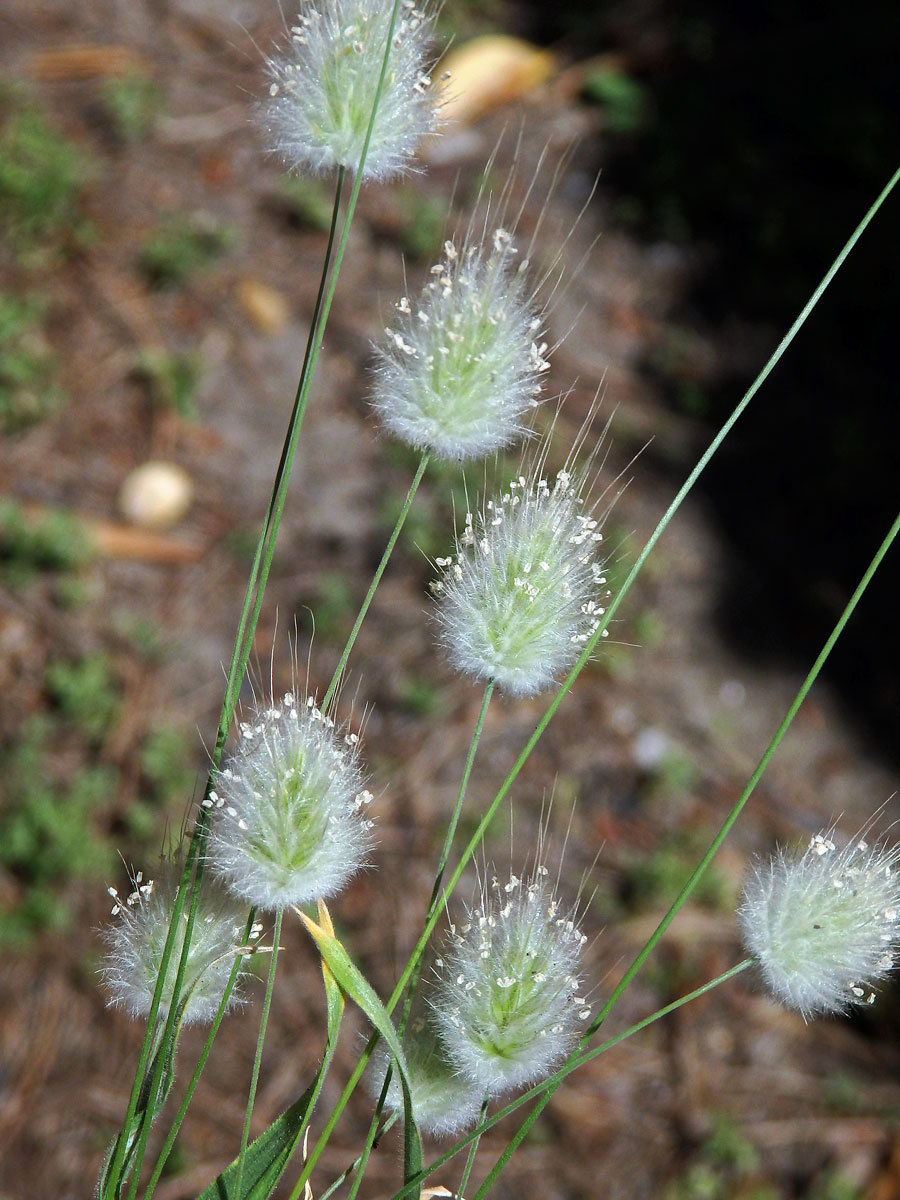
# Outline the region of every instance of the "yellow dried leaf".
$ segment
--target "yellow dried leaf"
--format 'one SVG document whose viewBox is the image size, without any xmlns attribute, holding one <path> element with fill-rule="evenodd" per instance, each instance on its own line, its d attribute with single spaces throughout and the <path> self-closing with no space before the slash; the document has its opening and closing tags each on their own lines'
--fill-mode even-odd
<svg viewBox="0 0 900 1200">
<path fill-rule="evenodd" d="M 504 35 L 485 35 L 473 39 L 450 53 L 440 66 L 450 75 L 444 86 L 442 101 L 442 117 L 450 121 L 472 122 L 491 110 L 520 97 L 546 81 L 554 71 L 555 62 L 552 54 L 518 38 Z"/>
</svg>

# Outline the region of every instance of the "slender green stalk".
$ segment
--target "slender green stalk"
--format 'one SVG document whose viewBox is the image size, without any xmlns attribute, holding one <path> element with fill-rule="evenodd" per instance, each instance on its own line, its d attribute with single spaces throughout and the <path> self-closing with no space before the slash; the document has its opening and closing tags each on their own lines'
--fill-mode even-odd
<svg viewBox="0 0 900 1200">
<path fill-rule="evenodd" d="M 137 1106 L 146 1082 L 147 1067 L 159 1046 L 154 1047 L 154 1036 L 157 1031 L 157 1021 L 164 983 L 175 942 L 175 932 L 179 926 L 184 906 L 185 891 L 196 854 L 196 846 L 192 844 L 187 857 L 175 898 L 172 918 L 161 958 L 160 969 L 147 1018 L 145 1029 L 125 1116 L 107 1172 L 102 1200 L 111 1200 L 119 1195 L 128 1144 L 128 1134 L 137 1112 Z"/>
<path fill-rule="evenodd" d="M 589 1060 L 583 1053 L 589 1040 L 599 1029 L 658 943 L 668 927 L 701 878 L 752 794 L 864 592 L 900 530 L 900 514 L 898 514 L 797 693 L 739 798 L 729 813 L 705 854 L 681 890 L 670 908 L 623 976 L 603 1007 L 585 1033 L 574 1058 L 577 1063 Z M 481 1200 L 549 1100 L 556 1085 L 552 1085 L 529 1115 L 497 1162 L 473 1200 Z"/>
<path fill-rule="evenodd" d="M 508 774 L 465 849 L 444 890 L 442 902 L 428 919 L 386 1006 L 390 1013 L 402 995 L 429 940 L 443 907 L 448 901 L 498 809 L 559 706 L 586 664 L 672 518 L 725 438 L 790 345 L 857 242 L 900 179 L 899 167 L 852 233 L 797 318 L 704 453 L 664 513 L 576 663 L 554 697 Z M 308 1179 L 362 1074 L 379 1037 L 373 1033 L 349 1079 L 308 1159 L 297 1185 L 298 1189 Z"/>
<path fill-rule="evenodd" d="M 329 266 L 345 174 L 343 167 L 338 172 L 332 225 L 316 306 L 288 431 L 267 514 L 252 567 L 230 665 L 211 770 L 205 795 L 212 787 L 233 716 L 240 685 L 247 664 L 274 550 L 286 493 L 286 483 L 295 454 L 298 437 L 341 266 L 358 197 L 376 115 L 383 89 L 400 0 L 394 1 L 381 72 L 333 268 Z M 150 1032 L 159 1004 L 191 869 L 187 864 L 176 897 L 172 921 L 162 956 L 161 968 L 122 1130 L 108 1171 L 105 1199 L 119 1194 L 128 1130 L 133 1122 L 145 1078 L 150 1046 Z M 174 1010 L 183 977 L 196 908 L 196 893 L 189 918 L 172 1004 Z M 199 843 L 205 838 L 209 820 L 205 810 L 201 810 L 192 837 L 188 861 L 196 860 Z M 132 1196 L 136 1194 L 137 1180 L 149 1130 L 149 1115 L 144 1117 Z M 164 1037 L 171 1037 L 172 1025 L 168 1021 Z M 151 1082 L 151 1100 L 159 1084 Z M 202 874 L 202 855 L 196 869 Z"/>
<path fill-rule="evenodd" d="M 146 1105 L 141 1118 L 128 1195 L 130 1200 L 135 1200 L 151 1125 L 154 1119 L 167 1055 L 164 1048 L 171 1046 L 176 1034 L 176 1022 L 178 1018 L 178 1005 L 187 965 L 189 947 L 199 900 L 199 880 L 202 867 L 202 838 L 194 837 L 190 848 L 197 860 L 195 877 L 184 935 L 184 940 L 158 1052 L 146 1096 Z M 177 892 L 173 918 L 170 923 L 154 996 L 162 991 L 161 982 L 165 980 L 178 926 L 175 917 L 180 919 L 187 882 L 187 862 L 177 891 L 182 894 L 182 904 L 179 909 Z M 170 950 L 168 959 L 165 954 L 166 949 Z"/>
<path fill-rule="evenodd" d="M 144 1200 L 150 1200 L 167 1162 L 197 1085 L 212 1048 L 214 1040 L 224 1016 L 241 968 L 241 955 L 238 953 L 210 1029 L 178 1110 L 169 1130 L 150 1177 L 144 1196 Z M 244 941 L 248 941 L 255 918 L 256 909 L 252 909 L 248 919 Z"/>
<path fill-rule="evenodd" d="M 472 736 L 454 810 L 447 828 L 427 912 L 429 918 L 438 902 L 442 877 L 450 852 L 454 835 L 459 819 L 476 754 L 494 687 L 494 681 L 490 680 L 486 687 Z M 364 1148 L 357 1161 L 356 1173 L 348 1200 L 353 1200 L 361 1183 L 370 1152 L 375 1140 L 389 1085 L 392 1067 L 388 1066 L 385 1081 L 378 1099 Z M 411 977 L 406 1001 L 398 1029 L 401 1039 L 407 1023 L 418 978 L 418 968 Z"/>
<path fill-rule="evenodd" d="M 338 170 L 334 205 L 326 255 L 302 369 L 287 435 L 276 474 L 269 508 L 257 553 L 260 561 L 256 594 L 240 654 L 233 656 L 216 748 L 219 757 L 234 714 L 241 680 L 245 671 L 274 554 L 277 535 L 286 499 L 288 480 L 295 455 L 312 380 L 316 369 L 358 199 L 376 115 L 383 90 L 400 0 L 394 0 L 382 65 L 362 150 L 335 253 L 329 270 L 346 172 L 344 166 Z M 248 586 L 245 610 L 252 589 Z M 219 762 L 214 760 L 213 778 Z M 230 704 L 230 711 L 226 717 L 225 710 Z"/>
<path fill-rule="evenodd" d="M 454 810 L 448 826 L 437 870 L 428 911 L 428 917 L 432 915 L 439 894 L 444 871 L 449 857 L 462 808 L 481 735 L 494 688 L 494 682 L 492 678 L 486 686 L 470 744 Z"/>
<path fill-rule="evenodd" d="M 321 705 L 323 712 L 327 709 L 339 683 L 360 629 L 407 517 L 431 455 L 427 451 L 422 454 L 417 470 L 381 559 L 372 580 L 331 681 L 326 692 Z"/>
<path fill-rule="evenodd" d="M 213 755 L 204 795 L 208 795 L 214 784 L 249 657 L 274 553 L 278 530 L 286 497 L 287 483 L 295 454 L 317 356 L 314 352 L 316 337 L 321 342 L 324 304 L 345 176 L 342 169 L 338 174 L 329 236 L 306 350 L 287 432 L 249 578 L 232 654 Z M 172 1037 L 174 1017 L 190 949 L 204 866 L 204 850 L 209 824 L 209 811 L 202 806 L 192 835 L 188 858 L 196 861 L 194 883 L 173 995 L 163 1037 L 164 1042 Z M 160 1056 L 148 1095 L 154 1098 L 143 1114 L 129 1199 L 136 1200 L 139 1177 L 163 1065 Z M 173 919 L 167 939 L 157 986 L 161 987 L 171 953 L 173 932 L 176 927 Z M 181 906 L 176 893 L 176 909 L 180 915 L 189 874 L 187 864 L 179 887 Z M 337 281 L 331 270 L 332 288 Z"/>
<path fill-rule="evenodd" d="M 486 686 L 470 743 L 454 809 L 447 827 L 426 916 L 426 921 L 432 917 L 441 899 L 441 884 L 460 816 L 477 751 L 495 684 L 491 679 Z M 401 1037 L 407 1023 L 422 961 L 420 956 L 410 977 L 406 1002 L 399 1027 Z"/>
<path fill-rule="evenodd" d="M 476 755 L 494 688 L 494 680 L 490 680 L 486 686 L 471 739 L 454 809 L 447 827 L 426 916 L 426 921 L 431 919 L 441 901 L 441 885 L 444 873 L 461 813 Z M 407 998 L 400 1026 L 401 1037 L 406 1025 L 422 961 L 421 956 L 415 966 L 410 978 Z"/>
<path fill-rule="evenodd" d="M 465 1193 L 477 1153 L 481 1136 L 480 1134 L 471 1141 L 466 1161 L 457 1191 L 457 1196 L 464 1197 Z M 482 1104 L 479 1124 L 484 1122 L 489 1102 L 489 1098 L 486 1096 Z"/>
<path fill-rule="evenodd" d="M 355 1200 L 364 1175 L 369 1158 L 380 1131 L 380 1120 L 390 1081 L 390 1068 L 389 1068 L 369 1127 L 362 1151 L 355 1161 L 351 1169 L 355 1172 L 347 1200 Z"/>
<path fill-rule="evenodd" d="M 900 530 L 900 514 L 898 514 L 806 677 L 737 801 L 720 828 L 700 862 L 642 950 L 628 969 L 587 1031 L 588 1038 L 597 1030 L 612 1010 L 697 884 L 746 804 L 767 767 L 860 599 Z"/>
<path fill-rule="evenodd" d="M 331 269 L 346 173 L 342 167 L 337 174 L 328 239 L 301 370 L 289 421 L 249 579 L 226 683 L 225 701 L 220 719 L 213 762 L 217 769 L 233 717 L 247 664 L 274 551 L 287 483 L 292 467 L 316 361 L 314 346 L 328 316 L 324 312 L 326 289 L 330 278 L 336 282 Z"/>
<path fill-rule="evenodd" d="M 356 206 L 362 182 L 362 174 L 370 143 L 376 114 L 383 88 L 401 0 L 394 0 L 379 80 L 359 164 L 357 168 L 327 292 L 323 304 L 322 317 L 313 340 L 310 375 L 314 370 L 334 295 L 337 279 L 348 242 L 350 225 Z M 306 1163 L 296 1188 L 301 1188 L 308 1178 L 320 1153 L 327 1141 L 327 1136 L 323 1133 L 316 1145 L 317 1154 Z M 355 1086 L 366 1063 L 361 1061 L 353 1075 Z M 336 1122 L 336 1115 L 334 1121 L 328 1121 L 328 1137 Z M 328 689 L 333 693 L 333 686 Z"/>
<path fill-rule="evenodd" d="M 597 628 L 587 642 L 579 658 L 554 696 L 477 827 L 451 876 L 444 895 L 444 905 L 458 883 L 470 859 L 480 844 L 500 805 L 506 797 L 538 741 L 591 656 L 663 533 L 704 469 L 792 341 L 859 238 L 900 178 L 899 168 L 860 222 L 789 330 L 691 472 L 668 507 L 640 553 L 622 586 L 613 598 Z M 433 931 L 443 904 L 428 921 L 395 989 L 395 996 L 401 991 Z"/>
<path fill-rule="evenodd" d="M 343 190 L 345 174 L 341 169 L 337 177 L 330 230 L 302 367 L 289 424 L 249 577 L 232 652 L 211 766 L 203 796 L 212 789 L 236 706 L 241 683 L 247 665 L 273 553 L 281 509 L 276 510 L 278 495 L 283 492 L 293 461 L 313 368 L 312 347 L 322 321 L 322 307 L 330 270 Z M 149 1051 L 149 1032 L 153 1027 L 174 945 L 174 938 L 184 906 L 186 889 L 196 861 L 197 875 L 171 1006 L 173 1013 L 180 993 L 192 933 L 203 868 L 202 849 L 208 829 L 209 812 L 201 808 L 192 836 L 181 880 L 176 894 L 169 934 L 163 949 L 159 974 L 124 1123 L 123 1131 L 131 1125 L 145 1080 Z M 117 1194 L 124 1151 L 124 1139 L 120 1143 L 110 1169 L 107 1197 Z M 141 1135 L 145 1143 L 148 1124 L 145 1118 Z M 171 1024 L 167 1022 L 165 1037 L 171 1036 Z"/>
<path fill-rule="evenodd" d="M 258 1083 L 263 1049 L 274 988 L 276 973 L 283 913 L 282 909 L 276 910 L 273 931 L 273 942 L 256 1050 L 252 1071 L 238 1161 L 235 1194 L 240 1197 L 254 1104 Z"/>
<path fill-rule="evenodd" d="M 363 1159 L 362 1153 L 329 1185 L 327 1189 L 318 1196 L 316 1200 L 328 1200 L 347 1179 L 351 1174 L 358 1169 Z M 390 1115 L 378 1131 L 372 1145 L 376 1147 L 379 1141 L 393 1126 L 399 1118 L 399 1111 Z"/>
<path fill-rule="evenodd" d="M 317 299 L 316 313 L 311 329 L 285 450 L 277 472 L 273 498 L 278 495 L 271 509 L 271 537 L 260 573 L 260 587 L 264 590 L 274 549 L 274 542 L 284 505 L 287 490 L 280 485 L 290 471 L 312 380 L 314 375 L 342 264 L 361 187 L 364 167 L 367 159 L 376 116 L 383 91 L 400 4 L 400 0 L 394 0 L 380 72 L 364 141 L 345 214 L 337 249 L 326 287 L 324 271 Z M 330 235 L 328 253 L 330 257 L 337 220 L 338 207 L 346 172 L 343 166 L 338 171 L 337 194 Z M 257 616 L 262 597 L 260 593 L 255 611 Z M 246 666 L 246 657 L 239 677 L 243 678 L 243 670 Z M 230 717 L 225 730 L 230 726 Z"/>
<path fill-rule="evenodd" d="M 745 959 L 720 975 L 665 1006 L 589 1051 L 572 1056 L 559 1070 L 515 1099 L 479 1124 L 456 1142 L 393 1195 L 389 1200 L 402 1200 L 404 1196 L 418 1195 L 424 1181 L 474 1141 L 519 1109 L 533 1100 L 543 1101 L 546 1093 L 556 1088 L 574 1071 L 673 1012 L 735 977 L 753 965 L 754 959 Z M 485 1193 L 484 1185 L 472 1200 L 478 1200 Z M 496 1174 L 492 1172 L 492 1177 L 487 1185 L 492 1184 Z"/>
<path fill-rule="evenodd" d="M 379 1040 L 377 1032 L 371 1035 L 338 1100 L 328 1117 L 321 1133 L 311 1152 L 306 1158 L 303 1169 L 288 1200 L 298 1200 L 303 1193 L 305 1186 L 346 1106 L 347 1101 L 355 1089 Z"/>
</svg>

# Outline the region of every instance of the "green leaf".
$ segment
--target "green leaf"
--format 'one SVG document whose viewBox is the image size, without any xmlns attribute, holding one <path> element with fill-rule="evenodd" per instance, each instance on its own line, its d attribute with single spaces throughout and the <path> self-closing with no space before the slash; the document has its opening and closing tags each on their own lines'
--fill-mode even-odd
<svg viewBox="0 0 900 1200">
<path fill-rule="evenodd" d="M 249 1146 L 245 1156 L 240 1198 L 236 1189 L 238 1159 L 234 1160 L 199 1196 L 197 1200 L 264 1200 L 269 1196 L 281 1177 L 302 1137 L 319 1093 L 330 1061 L 330 1056 L 326 1056 L 315 1079 L 305 1092 L 256 1139 Z"/>
<path fill-rule="evenodd" d="M 322 964 L 323 979 L 326 993 L 328 1037 L 328 1047 L 326 1058 L 330 1060 L 335 1048 L 344 1008 L 344 996 L 340 985 L 323 957 Z M 334 929 L 328 909 L 323 900 L 319 900 L 318 905 L 320 926 L 329 936 L 334 937 Z"/>
<path fill-rule="evenodd" d="M 297 912 L 318 947 L 324 962 L 342 989 L 363 1011 L 388 1046 L 400 1077 L 404 1107 L 404 1179 L 408 1180 L 421 1171 L 423 1162 L 420 1136 L 413 1115 L 407 1066 L 399 1038 L 389 1015 L 374 991 L 350 958 L 343 946 L 334 936 L 333 929 L 317 924 L 299 910 Z M 319 912 L 327 914 L 324 904 L 320 903 Z"/>
</svg>

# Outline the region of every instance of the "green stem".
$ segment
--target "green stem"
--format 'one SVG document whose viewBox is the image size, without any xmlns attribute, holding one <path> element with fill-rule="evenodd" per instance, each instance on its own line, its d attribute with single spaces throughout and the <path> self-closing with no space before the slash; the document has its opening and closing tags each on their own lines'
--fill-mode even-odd
<svg viewBox="0 0 900 1200">
<path fill-rule="evenodd" d="M 705 854 L 681 890 L 670 908 L 632 963 L 583 1037 L 579 1048 L 581 1052 L 609 1015 L 662 937 L 666 930 L 701 878 L 752 794 L 864 592 L 900 530 L 900 514 L 898 514 L 797 693 L 739 798 L 729 813 Z M 520 1128 L 474 1198 L 480 1200 L 548 1102 L 555 1083 L 537 1105 Z M 575 1058 L 576 1066 L 590 1059 L 595 1052 Z"/>
<path fill-rule="evenodd" d="M 326 290 L 330 279 L 333 287 L 336 283 L 337 265 L 332 269 L 335 241 L 345 180 L 345 170 L 340 168 L 337 175 L 328 239 L 301 370 L 290 417 L 247 587 L 226 684 L 225 702 L 221 713 L 213 762 L 216 771 L 227 738 L 250 653 L 275 547 L 286 492 L 308 399 L 309 389 L 317 362 L 316 342 L 324 335 Z"/>
<path fill-rule="evenodd" d="M 662 937 L 672 920 L 694 889 L 746 804 L 776 751 L 845 626 L 900 529 L 900 514 L 898 514 L 806 677 L 737 801 L 720 828 L 700 862 L 642 950 L 628 969 L 587 1031 L 588 1037 L 600 1027 Z"/>
<path fill-rule="evenodd" d="M 559 707 L 590 658 L 663 533 L 704 469 L 792 341 L 859 238 L 900 178 L 899 168 L 856 228 L 788 332 L 710 444 L 668 507 L 640 553 L 621 588 L 611 601 L 602 619 L 567 677 L 558 690 L 523 748 L 471 838 L 445 889 L 445 902 L 458 883 L 470 859 L 480 844 L 497 811 Z M 432 932 L 439 915 L 438 909 L 428 921 L 395 990 L 395 995 L 403 988 L 411 972 L 411 966 L 419 957 Z"/>
<path fill-rule="evenodd" d="M 212 1048 L 214 1040 L 224 1016 L 242 966 L 242 956 L 238 953 L 235 960 L 220 1003 L 181 1103 L 153 1169 L 144 1196 L 144 1200 L 150 1200 L 167 1162 L 197 1085 Z M 256 909 L 252 909 L 246 927 L 244 941 L 249 944 L 250 935 L 255 918 Z"/>
<path fill-rule="evenodd" d="M 667 1005 L 587 1052 L 576 1051 L 559 1070 L 521 1095 L 478 1125 L 410 1180 L 392 1196 L 390 1200 L 400 1200 L 407 1195 L 417 1194 L 424 1181 L 474 1141 L 532 1100 L 540 1101 L 542 1109 L 549 1097 L 548 1092 L 554 1090 L 574 1071 L 661 1019 L 738 975 L 754 964 L 755 959 L 746 959 L 694 990 Z M 500 1172 L 495 1170 L 472 1200 L 478 1200 Z"/>
<path fill-rule="evenodd" d="M 343 190 L 345 171 L 338 172 L 329 236 L 302 367 L 287 431 L 246 589 L 229 667 L 211 767 L 204 792 L 204 799 L 213 788 L 248 660 L 271 563 L 283 501 L 278 505 L 278 497 L 283 495 L 293 461 L 315 362 L 311 349 L 323 323 L 323 303 L 330 270 Z M 190 946 L 203 867 L 203 848 L 208 830 L 209 813 L 202 807 L 192 835 L 181 880 L 175 896 L 173 915 L 161 958 L 161 964 L 121 1135 L 108 1175 L 107 1198 L 118 1194 L 125 1148 L 124 1131 L 131 1126 L 144 1082 L 149 1056 L 149 1035 L 156 1017 L 188 885 L 196 861 L 197 873 L 171 1008 L 174 1013 L 181 987 Z M 141 1131 L 141 1141 L 145 1144 L 149 1126 L 145 1116 Z M 167 1021 L 164 1037 L 171 1037 L 172 1023 Z M 136 1183 L 129 1194 L 136 1195 Z M 139 1159 L 144 1156 L 139 1144 Z"/>
<path fill-rule="evenodd" d="M 173 913 L 163 950 L 159 973 L 149 1009 L 143 1038 L 124 1120 L 116 1142 L 116 1146 L 106 1174 L 106 1182 L 103 1192 L 103 1200 L 119 1196 L 128 1144 L 128 1134 L 136 1114 L 138 1103 L 146 1082 L 147 1067 L 158 1047 L 154 1047 L 154 1033 L 157 1029 L 157 1020 L 165 981 L 175 942 L 176 931 L 180 924 L 185 898 L 185 890 L 192 869 L 196 851 L 192 845 L 186 858 L 185 865 L 174 900 Z"/>
<path fill-rule="evenodd" d="M 533 732 L 471 838 L 443 893 L 443 904 L 448 900 L 493 818 L 544 731 L 591 655 L 669 523 L 720 445 L 785 352 L 868 225 L 900 179 L 899 167 L 857 226 L 789 330 L 689 475 L 653 531 L 619 591 L 610 603 L 602 620 Z M 308 1178 L 361 1076 L 378 1039 L 376 1034 L 370 1038 L 359 1062 L 348 1080 L 304 1169 L 301 1182 Z M 386 1006 L 388 1013 L 395 1007 L 407 984 L 438 920 L 443 905 L 428 920 Z"/>
<path fill-rule="evenodd" d="M 394 0 L 385 46 L 381 70 L 358 167 L 356 171 L 328 287 L 323 300 L 320 320 L 314 330 L 310 352 L 310 367 L 307 376 L 302 380 L 298 396 L 298 406 L 302 412 L 305 407 L 311 377 L 315 370 L 335 292 L 337 280 L 347 247 L 350 227 L 360 193 L 364 166 L 368 153 L 377 110 L 383 90 L 401 0 Z M 283 493 L 275 507 L 274 520 L 276 530 L 283 506 Z M 301 1177 L 305 1182 L 314 1166 L 314 1162 L 308 1161 Z M 264 564 L 261 580 L 263 587 L 268 573 Z M 361 1070 L 353 1075 L 358 1080 Z M 342 167 L 340 178 L 344 179 Z M 317 1147 L 322 1143 L 321 1137 Z"/>
<path fill-rule="evenodd" d="M 486 686 L 478 716 L 473 731 L 455 806 L 445 836 L 426 916 L 426 923 L 430 920 L 440 905 L 446 904 L 446 897 L 441 897 L 441 884 L 460 816 L 477 751 L 496 681 L 491 679 Z M 407 1023 L 424 953 L 424 946 L 409 977 L 407 997 L 399 1027 L 401 1038 Z M 394 1004 L 393 999 L 387 1011 L 392 1011 Z"/>
<path fill-rule="evenodd" d="M 258 1083 L 263 1049 L 274 988 L 283 914 L 283 910 L 279 908 L 276 912 L 273 930 L 273 941 L 266 988 L 254 1061 L 238 1160 L 235 1189 L 235 1194 L 240 1197 L 253 1110 Z"/>
<path fill-rule="evenodd" d="M 400 0 L 394 0 L 380 77 L 331 275 L 329 269 L 346 169 L 339 169 L 329 241 L 301 375 L 266 517 L 252 566 L 229 669 L 211 770 L 205 792 L 206 797 L 214 784 L 250 651 L 274 550 L 285 498 L 287 478 L 290 473 L 309 392 L 330 311 L 358 197 L 376 115 L 383 89 Z M 119 1194 L 122 1168 L 127 1146 L 127 1132 L 134 1119 L 147 1068 L 153 1024 L 158 1008 L 193 862 L 198 859 L 197 884 L 202 873 L 202 856 L 197 853 L 208 827 L 208 814 L 202 809 L 193 832 L 188 857 L 173 908 L 173 917 L 163 951 L 160 970 L 125 1117 L 107 1176 L 103 1200 L 109 1200 Z M 196 906 L 195 890 L 172 1001 L 174 1011 L 186 964 Z M 138 1161 L 133 1169 L 137 1181 L 149 1131 L 149 1119 L 146 1114 L 142 1124 Z M 164 1037 L 171 1037 L 173 1023 L 167 1022 Z M 131 1196 L 136 1193 L 136 1181 Z"/>
<path fill-rule="evenodd" d="M 486 687 L 472 736 L 454 810 L 447 829 L 427 912 L 427 917 L 431 916 L 438 902 L 442 877 L 450 852 L 455 831 L 457 826 L 494 686 L 494 681 L 490 680 Z M 387 1094 L 392 1068 L 389 1064 L 382 1091 L 378 1099 L 364 1148 L 357 1162 L 356 1174 L 348 1200 L 354 1200 L 360 1184 L 377 1131 Z M 398 1026 L 398 1034 L 402 1038 L 407 1023 L 418 978 L 418 970 L 415 970 L 409 982 L 409 988 L 403 1014 Z"/>
<path fill-rule="evenodd" d="M 340 660 L 323 699 L 321 709 L 325 711 L 333 697 L 339 683 L 360 629 L 407 517 L 431 455 L 427 451 L 422 454 L 416 473 L 383 554 L 372 580 L 344 649 Z"/>
<path fill-rule="evenodd" d="M 178 1018 L 178 1006 L 187 966 L 189 945 L 198 906 L 199 879 L 202 866 L 202 839 L 194 838 L 190 848 L 197 862 L 182 947 L 160 1044 L 146 1097 L 146 1105 L 141 1117 L 139 1134 L 132 1169 L 132 1177 L 128 1194 L 129 1200 L 135 1200 L 150 1130 L 155 1114 L 167 1053 L 163 1048 L 171 1047 L 176 1034 L 176 1022 Z M 187 887 L 188 865 L 187 860 L 178 891 L 182 893 L 182 903 L 179 909 L 177 892 L 154 996 L 162 991 L 161 981 L 165 980 L 179 925 L 185 891 Z M 167 948 L 170 953 L 167 959 L 165 952 Z"/>
<path fill-rule="evenodd" d="M 316 1200 L 328 1200 L 346 1180 L 350 1174 L 358 1169 L 364 1155 L 360 1155 L 339 1175 Z M 390 1130 L 399 1118 L 399 1112 L 391 1114 L 378 1131 L 373 1145 L 377 1145 L 378 1141 Z"/>
<path fill-rule="evenodd" d="M 389 1066 L 382 1088 L 369 1128 L 362 1151 L 350 1169 L 355 1172 L 347 1200 L 355 1200 L 359 1190 L 371 1152 L 378 1138 L 383 1131 L 380 1127 L 381 1115 L 388 1091 L 391 1075 Z"/>
<path fill-rule="evenodd" d="M 495 681 L 491 679 L 486 686 L 472 735 L 454 809 L 445 836 L 426 916 L 426 922 L 430 921 L 438 909 L 446 903 L 446 896 L 441 897 L 441 884 L 460 817 L 478 747 L 495 685 Z M 401 1037 L 407 1021 L 422 960 L 423 947 L 409 979 L 409 988 L 400 1028 Z M 392 998 L 388 1011 L 392 1011 L 395 1003 Z"/>
<path fill-rule="evenodd" d="M 276 541 L 287 493 L 287 483 L 293 463 L 325 321 L 324 297 L 334 292 L 337 266 L 330 274 L 329 293 L 326 289 L 343 189 L 344 173 L 342 169 L 338 175 L 329 237 L 309 337 L 288 428 L 247 587 L 232 654 L 212 762 L 204 794 L 206 799 L 214 785 L 249 657 L 275 550 Z M 189 954 L 205 862 L 204 850 L 209 826 L 209 811 L 202 806 L 192 835 L 189 853 L 196 861 L 194 884 L 172 999 L 164 1033 L 164 1040 L 172 1038 L 174 1017 Z M 151 1119 L 152 1106 L 148 1106 L 142 1120 L 129 1200 L 135 1200 Z M 150 1096 L 156 1097 L 163 1064 L 160 1058 L 150 1086 Z M 172 947 L 167 937 L 160 976 L 163 980 Z M 186 885 L 187 869 L 178 888 Z"/>
<path fill-rule="evenodd" d="M 481 1135 L 479 1134 L 471 1141 L 465 1165 L 457 1192 L 457 1197 L 464 1197 L 465 1193 L 477 1153 L 480 1141 Z M 489 1102 L 489 1098 L 486 1096 L 482 1104 L 479 1124 L 484 1123 Z"/>
<path fill-rule="evenodd" d="M 287 483 L 295 455 L 312 379 L 315 373 L 358 199 L 376 113 L 382 92 L 400 0 L 394 0 L 394 4 L 380 77 L 360 159 L 330 272 L 327 267 L 331 258 L 346 168 L 339 169 L 327 252 L 317 297 L 316 306 L 287 435 L 276 475 L 269 507 L 254 562 L 242 612 L 227 682 L 225 697 L 207 793 L 212 786 L 236 706 L 240 685 L 247 663 L 274 554 L 277 535 L 286 499 Z M 201 812 L 192 842 L 204 836 L 207 822 Z M 254 585 L 253 574 L 258 571 L 258 579 L 249 619 L 247 614 Z M 181 966 L 185 963 L 189 946 L 187 931 Z M 198 881 L 202 870 L 202 857 L 197 867 Z"/>
<path fill-rule="evenodd" d="M 481 705 L 471 740 L 454 810 L 450 820 L 441 853 L 428 911 L 428 918 L 432 915 L 438 900 L 444 871 L 448 861 L 472 769 L 495 685 L 495 681 L 491 679 L 486 686 Z"/>
</svg>

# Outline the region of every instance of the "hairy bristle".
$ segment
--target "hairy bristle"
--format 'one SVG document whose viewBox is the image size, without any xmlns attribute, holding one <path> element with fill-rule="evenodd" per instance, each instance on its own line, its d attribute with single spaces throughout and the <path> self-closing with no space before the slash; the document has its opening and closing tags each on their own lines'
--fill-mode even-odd
<svg viewBox="0 0 900 1200">
<path fill-rule="evenodd" d="M 393 9 L 393 0 L 330 0 L 318 7 L 311 3 L 304 4 L 290 33 L 290 43 L 284 53 L 266 60 L 270 77 L 269 98 L 260 111 L 274 149 L 292 172 L 322 174 L 342 167 L 355 172 L 361 160 L 381 75 Z M 435 128 L 436 109 L 424 60 L 431 21 L 430 12 L 417 9 L 409 0 L 401 0 L 390 46 L 390 53 L 363 169 L 364 179 L 383 180 L 405 172 L 420 140 Z"/>
<path fill-rule="evenodd" d="M 900 932 L 900 878 L 896 871 L 900 851 L 878 844 L 871 846 L 860 836 L 838 849 L 834 829 L 815 835 L 803 855 L 792 855 L 780 850 L 766 862 L 758 863 L 746 884 L 738 914 L 746 947 L 759 961 L 767 986 L 778 1000 L 801 1013 L 805 1019 L 816 1014 L 842 1012 L 854 1005 L 874 1003 L 873 984 L 886 976 L 894 964 Z"/>
<path fill-rule="evenodd" d="M 311 697 L 302 703 L 290 692 L 278 703 L 257 710 L 251 720 L 240 725 L 241 745 L 219 773 L 216 787 L 205 803 L 215 809 L 207 851 L 212 869 L 236 896 L 267 911 L 335 895 L 360 868 L 369 849 L 371 823 L 365 814 L 372 797 L 365 787 L 358 760 L 357 735 L 336 728 L 333 721 L 316 707 Z"/>
</svg>

